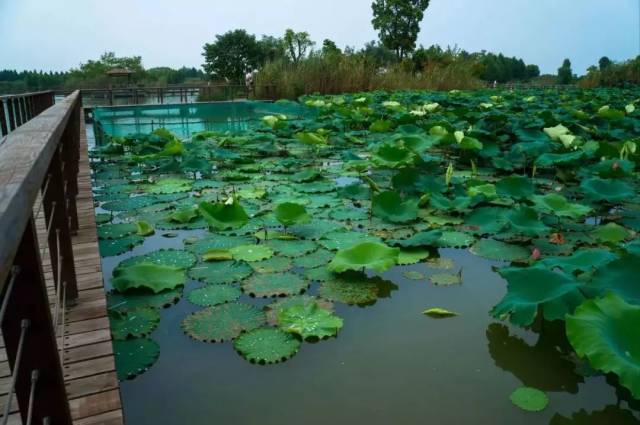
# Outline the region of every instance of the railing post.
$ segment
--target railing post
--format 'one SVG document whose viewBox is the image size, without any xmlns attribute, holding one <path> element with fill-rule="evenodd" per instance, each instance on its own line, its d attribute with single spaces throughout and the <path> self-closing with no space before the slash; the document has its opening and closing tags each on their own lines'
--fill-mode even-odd
<svg viewBox="0 0 640 425">
<path fill-rule="evenodd" d="M 14 259 L 14 265 L 19 267 L 19 272 L 14 283 L 2 325 L 2 331 L 9 363 L 13 372 L 17 372 L 15 391 L 23 423 L 26 423 L 32 380 L 32 371 L 38 370 L 38 380 L 36 388 L 32 413 L 32 424 L 42 424 L 45 417 L 49 417 L 52 424 L 71 425 L 72 421 L 68 403 L 52 320 L 33 218 L 30 218 Z M 22 347 L 19 370 L 15 370 L 23 319 L 29 320 L 29 326 Z"/>
<path fill-rule="evenodd" d="M 0 130 L 2 135 L 6 135 L 8 134 L 8 130 L 6 118 L 5 113 L 5 109 L 4 104 L 5 106 L 5 102 L 4 100 L 0 98 Z"/>
<path fill-rule="evenodd" d="M 67 202 L 68 180 L 65 181 L 65 168 L 73 167 L 73 163 L 76 159 L 62 157 L 62 149 L 68 140 L 70 125 L 67 125 L 60 144 L 55 150 L 47 173 L 49 177 L 49 188 L 44 195 L 43 204 L 53 276 L 56 283 L 56 287 L 60 287 L 62 283 L 66 283 L 68 300 L 75 300 L 78 294 L 70 227 L 69 213 L 67 209 Z"/>
<path fill-rule="evenodd" d="M 63 177 L 66 187 L 65 196 L 66 208 L 69 219 L 69 230 L 72 235 L 76 235 L 79 227 L 76 200 L 78 193 L 78 181 L 80 149 L 80 131 L 81 107 L 81 101 L 79 100 L 74 108 L 61 141 L 62 147 L 62 158 L 64 158 L 66 165 L 63 171 Z"/>
</svg>

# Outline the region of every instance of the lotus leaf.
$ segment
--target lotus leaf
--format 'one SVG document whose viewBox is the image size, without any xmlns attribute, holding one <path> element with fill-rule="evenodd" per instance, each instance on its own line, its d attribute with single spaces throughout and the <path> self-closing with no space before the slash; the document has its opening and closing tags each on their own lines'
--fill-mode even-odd
<svg viewBox="0 0 640 425">
<path fill-rule="evenodd" d="M 522 206 L 515 209 L 506 214 L 507 220 L 514 232 L 529 236 L 538 236 L 541 234 L 546 234 L 550 229 L 540 220 L 538 215 L 534 209 Z"/>
<path fill-rule="evenodd" d="M 208 285 L 191 291 L 188 296 L 188 300 L 192 303 L 199 306 L 208 307 L 231 302 L 237 301 L 242 293 L 240 289 L 235 286 L 224 284 L 217 285 Z"/>
<path fill-rule="evenodd" d="M 328 266 L 329 270 L 340 273 L 349 270 L 373 269 L 378 272 L 383 272 L 394 266 L 397 263 L 400 249 L 396 248 L 391 248 L 382 243 L 372 242 L 363 242 L 348 248 L 344 248 L 338 251 L 333 259 Z"/>
<path fill-rule="evenodd" d="M 416 219 L 418 214 L 418 209 L 417 200 L 412 200 L 402 201 L 401 197 L 396 192 L 388 191 L 374 196 L 372 203 L 372 210 L 374 215 L 385 220 L 396 223 L 404 223 L 412 221 Z"/>
<path fill-rule="evenodd" d="M 383 144 L 375 152 L 372 159 L 375 164 L 379 166 L 391 168 L 397 168 L 410 165 L 415 161 L 416 155 L 409 149 L 388 144 Z"/>
<path fill-rule="evenodd" d="M 98 226 L 98 235 L 99 239 L 117 239 L 125 237 L 136 233 L 138 229 L 135 223 L 122 223 L 120 224 L 107 224 Z"/>
<path fill-rule="evenodd" d="M 248 294 L 255 297 L 270 297 L 294 295 L 303 293 L 309 287 L 309 282 L 298 275 L 293 273 L 276 273 L 272 274 L 261 274 L 255 275 L 242 282 L 243 291 Z"/>
<path fill-rule="evenodd" d="M 537 208 L 546 213 L 553 214 L 560 217 L 566 217 L 574 219 L 577 219 L 586 215 L 592 211 L 591 207 L 575 203 L 569 203 L 565 197 L 559 194 L 551 193 L 543 196 L 539 195 L 535 195 L 531 197 Z"/>
<path fill-rule="evenodd" d="M 99 248 L 101 256 L 104 257 L 116 256 L 122 254 L 131 250 L 138 245 L 144 243 L 144 238 L 140 236 L 135 235 L 131 235 L 126 237 L 112 240 L 99 240 Z"/>
<path fill-rule="evenodd" d="M 433 318 L 439 319 L 440 318 L 445 318 L 459 316 L 459 314 L 455 312 L 450 311 L 446 309 L 440 308 L 431 308 L 426 310 L 422 313 Z"/>
<path fill-rule="evenodd" d="M 249 218 L 243 207 L 238 202 L 234 201 L 230 204 L 224 203 L 215 203 L 203 202 L 198 205 L 200 213 L 211 227 L 217 230 L 237 229 L 243 226 L 248 222 Z"/>
<path fill-rule="evenodd" d="M 624 241 L 632 236 L 632 232 L 621 226 L 612 222 L 597 228 L 591 232 L 591 236 L 596 240 L 602 243 L 610 243 L 615 244 Z"/>
<path fill-rule="evenodd" d="M 303 224 L 309 222 L 311 218 L 307 212 L 304 206 L 296 203 L 288 202 L 278 205 L 274 211 L 276 219 L 285 226 L 290 226 L 296 224 Z"/>
<path fill-rule="evenodd" d="M 182 291 L 178 289 L 163 291 L 157 294 L 149 290 L 129 290 L 125 295 L 114 291 L 107 293 L 107 306 L 109 310 L 116 309 L 119 311 L 127 311 L 142 308 L 152 307 L 156 309 L 169 307 L 177 302 L 182 296 Z"/>
<path fill-rule="evenodd" d="M 218 284 L 238 282 L 252 274 L 253 270 L 248 264 L 234 261 L 219 261 L 217 262 L 210 262 L 198 264 L 189 270 L 189 276 L 194 279 L 210 284 Z"/>
<path fill-rule="evenodd" d="M 311 241 L 301 240 L 269 240 L 267 243 L 268 246 L 277 252 L 281 255 L 288 257 L 296 257 L 304 255 L 316 249 L 317 248 L 317 244 Z"/>
<path fill-rule="evenodd" d="M 192 189 L 192 180 L 177 178 L 166 178 L 158 181 L 146 191 L 153 194 L 167 194 L 172 193 L 187 192 Z"/>
<path fill-rule="evenodd" d="M 160 316 L 157 310 L 154 308 L 145 307 L 147 308 L 137 308 L 124 311 L 118 310 L 111 310 L 109 313 L 109 319 L 112 335 L 115 340 L 124 340 L 130 338 L 139 338 L 149 335 L 158 325 L 160 321 Z"/>
<path fill-rule="evenodd" d="M 272 257 L 272 258 L 258 262 L 254 262 L 250 263 L 251 268 L 258 273 L 279 273 L 287 271 L 293 267 L 292 263 L 290 259 L 286 257 Z"/>
<path fill-rule="evenodd" d="M 259 328 L 241 335 L 234 343 L 235 349 L 246 359 L 253 363 L 268 364 L 278 363 L 290 358 L 298 352 L 301 344 L 299 340 L 294 336 L 290 334 L 274 328 Z"/>
<path fill-rule="evenodd" d="M 526 248 L 517 245 L 509 244 L 491 239 L 483 239 L 478 241 L 471 247 L 470 251 L 476 255 L 493 260 L 506 261 L 523 261 L 529 258 L 530 253 Z"/>
<path fill-rule="evenodd" d="M 124 266 L 119 266 L 114 270 L 111 282 L 112 286 L 120 292 L 125 292 L 135 288 L 147 288 L 157 293 L 167 289 L 173 289 L 185 283 L 186 277 L 184 269 L 177 267 L 160 265 L 149 262 L 145 262 Z"/>
<path fill-rule="evenodd" d="M 358 305 L 369 304 L 376 301 L 380 293 L 380 286 L 385 282 L 379 278 L 370 278 L 362 273 L 346 272 L 337 276 L 333 275 L 328 277 L 320 286 L 317 293 L 321 297 L 329 300 L 351 305 L 355 304 Z"/>
<path fill-rule="evenodd" d="M 258 328 L 264 324 L 266 320 L 263 312 L 252 306 L 247 304 L 234 302 L 219 305 L 201 310 L 191 314 L 184 319 L 182 323 L 182 328 L 184 332 L 194 339 L 205 342 L 221 342 L 231 340 L 236 338 L 242 333 Z"/>
<path fill-rule="evenodd" d="M 587 290 L 599 293 L 604 293 L 610 291 L 614 292 L 630 303 L 640 304 L 640 285 L 637 284 L 640 273 L 640 255 L 629 254 L 608 263 L 597 269 L 588 283 Z"/>
<path fill-rule="evenodd" d="M 630 390 L 635 398 L 640 398 L 640 306 L 628 303 L 614 293 L 609 293 L 603 298 L 588 300 L 578 307 L 573 314 L 566 316 L 566 331 L 569 341 L 580 357 L 587 358 L 591 366 L 606 373 L 615 373 L 619 378 L 621 384 Z"/>
<path fill-rule="evenodd" d="M 114 341 L 113 346 L 117 375 L 120 381 L 131 379 L 149 369 L 157 360 L 160 353 L 160 349 L 157 343 L 153 340 L 146 338 L 138 338 L 121 341 L 119 340 Z"/>
<path fill-rule="evenodd" d="M 545 393 L 537 389 L 528 387 L 520 387 L 511 394 L 510 399 L 514 405 L 526 411 L 535 412 L 541 411 L 545 409 L 549 402 L 548 398 Z"/>
<path fill-rule="evenodd" d="M 264 260 L 273 257 L 273 252 L 271 248 L 267 246 L 263 245 L 257 245 L 242 245 L 231 248 L 229 251 L 235 260 L 239 260 L 243 261 L 252 262 Z"/>
<path fill-rule="evenodd" d="M 337 230 L 325 234 L 319 242 L 324 248 L 331 250 L 336 250 L 343 249 L 347 247 L 350 247 L 359 243 L 368 242 L 381 242 L 380 238 L 362 232 Z"/>
<path fill-rule="evenodd" d="M 492 309 L 491 314 L 497 318 L 508 317 L 515 325 L 526 326 L 532 324 L 540 307 L 544 319 L 551 321 L 563 319 L 566 314 L 570 313 L 585 299 L 580 291 L 581 285 L 573 278 L 567 275 L 549 270 L 540 266 L 534 266 L 526 268 L 505 268 L 498 271 L 508 281 L 507 293 L 500 302 Z"/>
<path fill-rule="evenodd" d="M 414 264 L 426 259 L 430 256 L 430 252 L 428 249 L 420 247 L 416 247 L 414 248 L 401 248 L 397 261 L 398 265 L 405 265 Z"/>
<path fill-rule="evenodd" d="M 534 194 L 534 187 L 530 179 L 522 176 L 511 176 L 502 179 L 496 183 L 496 188 L 498 195 L 509 197 L 516 199 L 527 199 Z"/>
<path fill-rule="evenodd" d="M 307 303 L 292 306 L 280 309 L 278 313 L 278 323 L 281 329 L 287 332 L 296 334 L 304 339 L 311 338 L 318 338 L 320 339 L 336 335 L 343 325 L 343 320 L 325 309 L 321 308 L 315 303 Z"/>
<path fill-rule="evenodd" d="M 592 178 L 583 180 L 580 185 L 586 197 L 593 201 L 605 201 L 611 203 L 623 202 L 634 197 L 634 192 L 632 187 L 627 183 L 621 180 L 611 179 Z"/>
<path fill-rule="evenodd" d="M 436 246 L 441 238 L 443 232 L 436 230 L 427 231 L 419 232 L 407 239 L 397 239 L 389 240 L 388 243 L 395 246 L 400 246 L 404 248 L 410 248 L 428 246 Z"/>
</svg>

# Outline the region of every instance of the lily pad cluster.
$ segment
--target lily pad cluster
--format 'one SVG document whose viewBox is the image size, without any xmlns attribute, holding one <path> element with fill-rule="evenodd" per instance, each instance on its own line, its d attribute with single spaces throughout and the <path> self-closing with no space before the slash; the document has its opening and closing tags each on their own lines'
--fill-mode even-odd
<svg viewBox="0 0 640 425">
<path fill-rule="evenodd" d="M 189 282 L 200 282 L 186 298 L 202 308 L 182 321 L 185 332 L 199 341 L 234 341 L 234 348 L 249 361 L 271 363 L 292 357 L 306 339 L 334 336 L 344 324 L 324 303 L 331 302 L 363 306 L 373 304 L 398 288 L 378 275 L 395 267 L 423 262 L 434 268 L 453 268 L 439 253 L 440 248 L 466 249 L 493 262 L 507 284 L 507 292 L 490 313 L 525 328 L 539 321 L 567 321 L 567 335 L 577 355 L 602 372 L 619 375 L 620 383 L 640 398 L 640 363 L 633 340 L 640 293 L 637 288 L 640 220 L 637 137 L 640 127 L 640 115 L 628 105 L 638 101 L 634 90 L 534 92 L 382 92 L 300 98 L 309 111 L 308 118 L 295 119 L 279 116 L 263 120 L 256 127 L 237 133 L 202 132 L 182 141 L 165 131 L 112 139 L 92 152 L 103 255 L 124 255 L 112 278 L 117 297 L 140 304 L 138 291 L 147 291 L 156 306 Z M 193 265 L 149 261 L 148 254 L 127 259 L 127 250 L 140 246 L 144 250 L 151 228 L 179 231 Z M 454 269 L 422 281 L 445 288 L 467 283 L 462 271 Z M 455 306 L 430 307 L 425 299 L 425 314 L 439 316 L 455 314 Z M 252 298 L 278 298 L 265 312 Z"/>
</svg>

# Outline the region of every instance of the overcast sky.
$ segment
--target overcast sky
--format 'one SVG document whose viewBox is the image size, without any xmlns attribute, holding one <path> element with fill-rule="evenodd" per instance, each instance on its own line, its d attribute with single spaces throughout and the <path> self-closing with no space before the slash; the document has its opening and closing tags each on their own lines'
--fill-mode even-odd
<svg viewBox="0 0 640 425">
<path fill-rule="evenodd" d="M 215 35 L 232 29 L 243 28 L 254 34 L 282 35 L 289 26 L 298 31 L 308 31 L 317 43 L 328 37 L 342 47 L 346 45 L 360 47 L 377 36 L 371 25 L 371 0 L 54 0 L 0 0 L 0 68 L 25 69 L 66 70 L 111 49 L 118 55 L 141 55 L 145 66 L 201 66 L 202 45 L 213 40 Z M 421 26 L 419 44 L 456 45 L 469 51 L 489 50 L 523 58 L 525 62 L 539 64 L 543 73 L 554 73 L 565 57 L 571 58 L 575 72 L 582 73 L 605 54 L 614 60 L 623 60 L 640 54 L 640 0 L 432 0 Z"/>
</svg>

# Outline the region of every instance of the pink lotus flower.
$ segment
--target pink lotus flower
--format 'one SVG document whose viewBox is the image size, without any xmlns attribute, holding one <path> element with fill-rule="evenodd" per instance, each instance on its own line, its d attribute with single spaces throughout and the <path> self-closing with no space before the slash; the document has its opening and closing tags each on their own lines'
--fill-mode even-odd
<svg viewBox="0 0 640 425">
<path fill-rule="evenodd" d="M 541 253 L 539 249 L 537 247 L 533 249 L 531 256 L 531 260 L 535 261 L 539 259 L 541 257 Z"/>
</svg>

